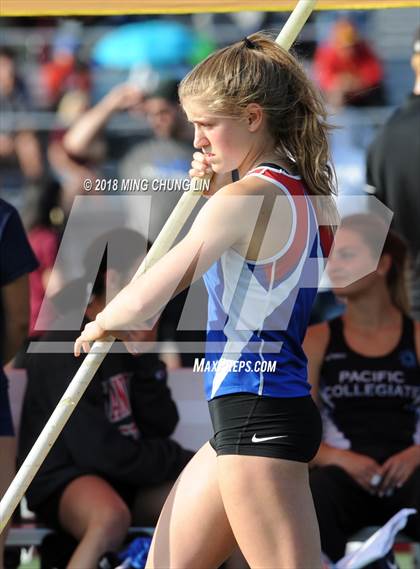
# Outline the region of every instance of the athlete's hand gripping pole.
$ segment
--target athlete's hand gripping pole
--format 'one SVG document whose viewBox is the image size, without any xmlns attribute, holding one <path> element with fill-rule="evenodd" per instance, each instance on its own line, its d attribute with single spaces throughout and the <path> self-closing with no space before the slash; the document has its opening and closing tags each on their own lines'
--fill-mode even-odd
<svg viewBox="0 0 420 569">
<path fill-rule="evenodd" d="M 0 534 L 3 530 L 58 436 L 65 425 L 113 343 L 114 338 L 110 336 L 104 341 L 98 341 L 94 343 L 91 350 L 86 356 L 80 367 L 19 470 L 0 503 Z M 192 180 L 191 189 L 183 195 L 133 278 L 136 279 L 168 252 L 198 201 L 205 186 L 201 178 Z M 314 8 L 316 0 L 298 0 L 297 5 L 275 41 L 288 51 Z"/>
</svg>

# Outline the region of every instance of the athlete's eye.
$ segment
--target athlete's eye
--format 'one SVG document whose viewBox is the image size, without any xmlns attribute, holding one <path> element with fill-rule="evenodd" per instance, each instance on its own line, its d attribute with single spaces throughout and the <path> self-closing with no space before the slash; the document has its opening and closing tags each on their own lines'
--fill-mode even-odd
<svg viewBox="0 0 420 569">
<path fill-rule="evenodd" d="M 354 251 L 350 250 L 341 250 L 339 254 L 342 259 L 351 259 L 357 256 L 357 255 Z"/>
</svg>

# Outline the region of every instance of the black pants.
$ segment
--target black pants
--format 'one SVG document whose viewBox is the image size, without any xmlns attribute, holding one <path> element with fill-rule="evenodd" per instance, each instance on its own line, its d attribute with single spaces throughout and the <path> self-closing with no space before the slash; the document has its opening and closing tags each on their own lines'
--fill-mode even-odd
<svg viewBox="0 0 420 569">
<path fill-rule="evenodd" d="M 343 470 L 335 465 L 313 469 L 310 474 L 310 482 L 320 529 L 322 549 L 332 561 L 336 561 L 344 555 L 346 543 L 349 537 L 362 528 L 372 525 L 383 525 L 402 508 L 409 507 L 416 508 L 420 513 L 420 468 L 417 469 L 403 487 L 395 490 L 394 494 L 389 497 L 372 496 L 360 486 Z M 420 541 L 420 514 L 418 513 L 409 517 L 404 533 L 416 541 Z"/>
</svg>

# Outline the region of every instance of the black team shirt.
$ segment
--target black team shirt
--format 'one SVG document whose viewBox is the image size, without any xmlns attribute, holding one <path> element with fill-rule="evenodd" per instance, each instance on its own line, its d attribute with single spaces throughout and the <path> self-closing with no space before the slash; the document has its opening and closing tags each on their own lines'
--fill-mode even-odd
<svg viewBox="0 0 420 569">
<path fill-rule="evenodd" d="M 64 488 L 73 479 L 86 474 L 94 474 L 102 477 L 112 484 L 138 488 L 156 484 L 175 479 L 193 454 L 169 438 L 178 423 L 178 412 L 166 383 L 167 376 L 165 366 L 154 354 L 144 354 L 136 358 L 126 352 L 108 354 L 31 484 L 26 495 L 30 507 L 35 510 L 54 492 Z M 27 366 L 28 384 L 23 407 L 20 432 L 19 461 L 23 461 L 82 362 L 82 358 L 76 358 L 70 353 L 29 354 Z M 73 342 L 80 332 L 50 332 L 41 340 Z"/>
<path fill-rule="evenodd" d="M 373 187 L 375 195 L 394 212 L 393 225 L 394 229 L 406 239 L 412 257 L 420 262 L 420 95 L 411 94 L 404 103 L 391 117 L 381 130 L 369 149 L 367 159 L 367 184 Z"/>
</svg>

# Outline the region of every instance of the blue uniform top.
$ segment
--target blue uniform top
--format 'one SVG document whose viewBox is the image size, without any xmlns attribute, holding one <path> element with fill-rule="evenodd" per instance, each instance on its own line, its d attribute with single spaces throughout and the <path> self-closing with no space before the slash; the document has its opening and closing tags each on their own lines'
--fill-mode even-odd
<svg viewBox="0 0 420 569">
<path fill-rule="evenodd" d="M 15 208 L 5 201 L 0 198 L 0 288 L 9 284 L 20 277 L 35 270 L 38 266 L 38 262 L 32 250 L 28 240 L 20 218 Z M 4 326 L 1 294 L 0 290 L 0 350 L 3 343 Z"/>
<path fill-rule="evenodd" d="M 37 261 L 27 239 L 22 223 L 15 208 L 0 198 L 0 357 L 0 436 L 13 436 L 13 428 L 11 423 L 10 408 L 7 393 L 7 379 L 2 367 L 5 327 L 4 315 L 1 288 L 11 283 L 20 277 L 35 270 L 38 265 Z"/>
<path fill-rule="evenodd" d="M 291 175 L 279 168 L 271 165 L 261 165 L 247 174 L 264 179 L 278 187 L 279 195 L 286 196 L 291 206 L 292 214 L 292 229 L 288 242 L 274 257 L 255 262 L 245 259 L 231 247 L 221 257 L 203 276 L 209 295 L 205 371 L 205 387 L 207 399 L 227 394 L 242 392 L 274 397 L 295 397 L 308 395 L 310 388 L 307 378 L 307 360 L 302 348 L 302 343 L 309 320 L 311 308 L 324 267 L 324 261 L 316 214 L 300 177 Z"/>
</svg>

